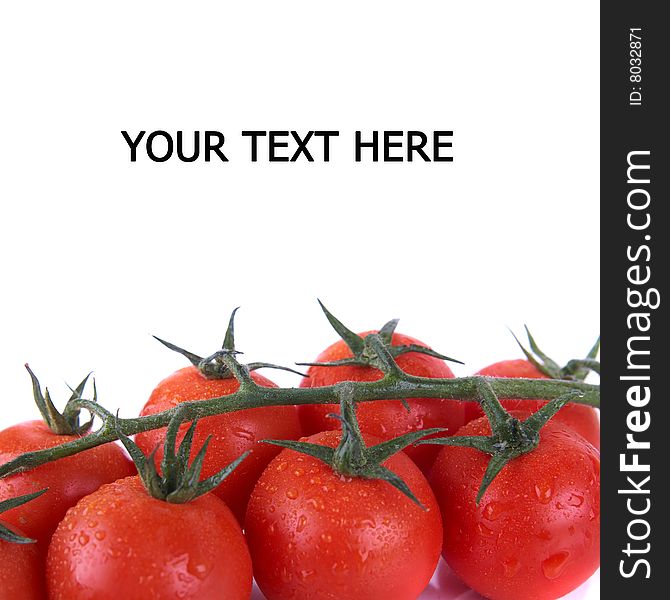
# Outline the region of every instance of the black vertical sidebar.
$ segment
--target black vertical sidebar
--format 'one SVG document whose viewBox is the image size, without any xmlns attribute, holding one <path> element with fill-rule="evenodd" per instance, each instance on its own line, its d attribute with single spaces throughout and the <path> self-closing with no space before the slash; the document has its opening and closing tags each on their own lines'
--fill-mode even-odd
<svg viewBox="0 0 670 600">
<path fill-rule="evenodd" d="M 670 112 L 670 37 L 665 14 L 666 3 L 656 0 L 621 1 L 601 2 L 601 261 L 603 370 L 602 377 L 602 455 L 601 598 L 648 600 L 668 597 L 666 579 L 669 570 L 670 460 L 670 394 L 664 378 L 670 378 L 670 340 L 663 315 L 669 299 L 667 281 L 670 264 L 666 210 L 670 201 L 668 181 L 670 174 L 669 136 Z"/>
</svg>

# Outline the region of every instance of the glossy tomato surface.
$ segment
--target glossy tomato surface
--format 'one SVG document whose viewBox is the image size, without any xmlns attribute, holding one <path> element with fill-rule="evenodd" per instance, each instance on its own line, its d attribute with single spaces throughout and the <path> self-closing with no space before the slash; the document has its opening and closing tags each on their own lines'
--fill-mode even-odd
<svg viewBox="0 0 670 600">
<path fill-rule="evenodd" d="M 94 600 L 205 599 L 247 600 L 251 596 L 252 582 L 251 561 L 239 524 L 224 502 L 211 493 L 184 504 L 172 504 L 149 496 L 138 477 L 131 477 L 105 486 L 83 499 L 69 511 L 53 536 L 47 559 L 47 581 L 50 600 Z"/>
<path fill-rule="evenodd" d="M 97 490 L 102 485 L 131 475 L 137 471 L 122 448 L 117 444 L 109 443 L 57 461 L 0 480 L 0 500 L 36 492 L 48 487 L 45 494 L 23 505 L 3 513 L 2 520 L 19 527 L 28 537 L 37 540 L 39 549 L 45 552 L 51 535 L 67 510 L 83 497 Z M 74 440 L 74 436 L 56 435 L 41 421 L 28 421 L 0 431 L 0 465 L 26 452 L 50 448 Z"/>
<path fill-rule="evenodd" d="M 302 435 L 296 406 L 280 406 L 245 410 L 200 419 L 195 433 L 192 449 L 192 457 L 199 451 L 208 436 L 212 436 L 205 459 L 201 475 L 203 479 L 215 474 L 248 450 L 250 454 L 214 492 L 225 501 L 241 522 L 244 517 L 247 501 L 255 483 L 266 466 L 279 451 L 277 446 L 258 443 L 261 439 L 297 439 Z M 172 408 L 182 402 L 200 400 L 230 395 L 240 388 L 236 379 L 207 379 L 194 367 L 187 367 L 177 371 L 159 383 L 141 412 L 142 416 L 153 414 Z M 136 435 L 135 442 L 147 454 L 158 447 L 156 457 L 159 462 L 163 455 L 163 445 L 166 429 L 159 429 Z M 257 384 L 266 387 L 277 387 L 274 383 L 254 371 L 251 376 Z M 188 429 L 188 424 L 183 424 L 177 439 L 179 444 Z"/>
<path fill-rule="evenodd" d="M 599 564 L 600 514 L 600 456 L 598 450 L 573 431 L 559 423 L 550 423 L 542 429 L 540 444 L 535 450 L 508 463 L 494 480 L 477 505 L 476 495 L 490 457 L 476 449 L 445 446 L 437 457 L 431 476 L 431 483 L 441 509 L 444 525 L 443 556 L 455 573 L 469 586 L 491 600 L 554 600 L 576 588 L 593 574 Z M 457 435 L 490 435 L 490 426 L 486 418 L 480 418 L 463 427 Z M 515 417 L 526 418 L 529 412 L 516 412 Z"/>
<path fill-rule="evenodd" d="M 254 489 L 248 508 L 245 529 L 254 565 L 255 578 L 268 600 L 320 600 L 346 598 L 372 600 L 415 600 L 428 583 L 439 560 L 442 539 L 442 530 L 439 509 L 426 479 L 413 462 L 401 451 L 383 464 L 399 475 L 427 508 L 423 510 L 387 482 L 340 476 L 320 460 L 284 449 L 268 466 Z M 309 437 L 306 441 L 335 447 L 341 438 L 341 432 L 329 431 Z M 375 438 L 366 436 L 367 443 L 374 444 Z"/>
<path fill-rule="evenodd" d="M 410 407 L 409 413 L 400 400 L 384 400 L 358 404 L 357 415 L 361 430 L 385 440 L 416 430 L 437 427 L 448 429 L 443 435 L 452 435 L 465 421 L 465 403 L 453 400 L 433 399 L 406 399 Z M 306 373 L 310 376 L 301 380 L 300 387 L 319 387 L 333 385 L 342 381 L 375 381 L 384 377 L 380 370 L 363 366 L 345 366 L 329 367 L 311 366 Z M 424 354 L 416 353 L 405 353 L 395 359 L 402 370 L 411 375 L 434 378 L 453 378 L 454 374 L 444 361 Z M 339 406 L 335 404 L 301 405 L 299 409 L 301 422 L 306 436 L 323 431 L 339 429 L 339 421 L 326 415 L 339 412 Z M 413 446 L 405 450 L 424 472 L 429 469 L 438 451 L 434 446 Z M 329 362 L 351 357 L 352 353 L 344 341 L 340 340 L 329 347 L 318 356 L 315 362 Z M 409 336 L 395 333 L 392 339 L 392 345 L 416 344 L 426 346 L 421 342 Z M 360 333 L 363 337 L 376 331 Z"/>
<path fill-rule="evenodd" d="M 600 423 L 597 409 L 583 405 L 567 403 L 553 419 L 573 429 L 599 450 L 600 444 Z M 549 378 L 527 360 L 518 359 L 516 360 L 507 360 L 495 363 L 478 371 L 478 375 L 497 377 L 524 378 Z M 500 402 L 508 410 L 527 410 L 531 412 L 535 412 L 548 402 L 544 400 L 505 399 Z M 469 402 L 465 412 L 467 421 L 483 416 L 483 410 L 475 403 Z"/>
<path fill-rule="evenodd" d="M 46 594 L 44 584 L 44 568 L 38 547 L 34 544 L 14 544 L 0 539 L 0 600 L 43 600 Z M 26 533 L 14 527 L 10 526 L 15 533 L 25 537 Z"/>
</svg>

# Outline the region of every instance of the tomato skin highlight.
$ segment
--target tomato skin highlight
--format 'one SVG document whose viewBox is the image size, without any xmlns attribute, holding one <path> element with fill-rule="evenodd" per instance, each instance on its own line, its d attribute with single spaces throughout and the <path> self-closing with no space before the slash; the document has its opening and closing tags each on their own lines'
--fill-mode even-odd
<svg viewBox="0 0 670 600">
<path fill-rule="evenodd" d="M 173 504 L 150 497 L 136 475 L 102 487 L 70 509 L 53 536 L 47 559 L 47 579 L 49 600 L 116 600 L 121 598 L 125 600 L 225 598 L 229 600 L 249 600 L 252 587 L 251 561 L 239 524 L 224 502 L 211 493 L 184 504 Z"/>
<path fill-rule="evenodd" d="M 43 562 L 41 558 L 39 548 L 34 544 L 14 544 L 0 539 L 0 600 L 42 600 L 47 596 L 44 584 Z M 14 532 L 25 537 L 26 533 L 12 526 Z"/>
<path fill-rule="evenodd" d="M 361 430 L 385 440 L 416 430 L 439 427 L 448 429 L 440 436 L 451 435 L 465 423 L 465 402 L 441 399 L 406 399 L 411 411 L 407 411 L 400 400 L 384 400 L 360 403 L 357 407 L 357 416 Z M 383 377 L 382 372 L 375 368 L 362 366 L 345 366 L 329 367 L 311 366 L 306 373 L 310 376 L 301 380 L 300 387 L 320 387 L 334 385 L 342 381 L 377 381 Z M 444 360 L 415 352 L 398 355 L 396 362 L 402 370 L 411 375 L 434 378 L 453 378 L 454 374 Z M 300 419 L 305 435 L 310 435 L 323 431 L 340 429 L 339 421 L 326 415 L 333 413 L 339 414 L 339 406 L 335 404 L 299 405 Z M 405 451 L 424 472 L 428 471 L 440 449 L 429 445 L 408 447 Z M 351 357 L 352 353 L 342 339 L 327 348 L 318 356 L 315 362 L 329 362 Z M 410 336 L 394 333 L 392 339 L 392 346 L 411 344 L 426 345 Z M 363 337 L 375 331 L 358 334 Z"/>
<path fill-rule="evenodd" d="M 490 600 L 554 600 L 576 588 L 593 574 L 599 565 L 600 523 L 600 452 L 578 434 L 559 423 L 549 422 L 541 431 L 539 448 L 508 463 L 493 481 L 477 506 L 476 496 L 489 459 L 488 455 L 470 448 L 444 446 L 436 460 L 431 475 L 431 483 L 441 509 L 444 525 L 443 556 L 456 575 L 472 588 Z M 485 417 L 471 422 L 462 428 L 457 435 L 490 435 L 490 425 Z M 531 412 L 514 411 L 517 418 L 525 419 Z"/>
<path fill-rule="evenodd" d="M 121 447 L 112 442 L 35 468 L 29 471 L 15 474 L 0 480 L 0 501 L 49 488 L 43 495 L 23 505 L 3 513 L 2 519 L 22 530 L 26 536 L 37 541 L 37 546 L 42 553 L 46 553 L 51 535 L 69 508 L 104 484 L 109 483 L 136 473 L 136 469 Z M 79 438 L 72 436 L 54 434 L 43 421 L 27 421 L 0 431 L 0 465 L 26 452 L 51 448 Z"/>
<path fill-rule="evenodd" d="M 254 565 L 256 581 L 268 600 L 328 600 L 346 598 L 361 600 L 415 600 L 427 585 L 439 560 L 442 532 L 439 510 L 428 482 L 410 458 L 400 451 L 383 464 L 399 475 L 428 509 L 424 511 L 386 481 L 343 477 L 317 459 L 284 449 L 268 466 L 256 485 L 248 506 L 245 530 Z M 327 431 L 308 437 L 304 441 L 336 447 L 341 437 L 340 431 Z M 364 433 L 367 445 L 381 441 Z"/>
<path fill-rule="evenodd" d="M 298 439 L 302 434 L 296 406 L 279 406 L 244 410 L 203 418 L 198 421 L 192 448 L 191 459 L 195 456 L 209 435 L 213 436 L 210 442 L 201 474 L 202 480 L 220 471 L 247 450 L 251 450 L 251 454 L 213 492 L 225 502 L 237 517 L 239 522 L 243 521 L 247 502 L 254 485 L 269 462 L 280 451 L 277 446 L 258 443 L 262 439 Z M 181 402 L 208 399 L 232 394 L 240 388 L 236 379 L 207 379 L 192 365 L 175 372 L 157 385 L 141 412 L 141 416 L 151 415 L 175 407 Z M 139 433 L 134 440 L 144 453 L 148 454 L 158 446 L 156 457 L 158 464 L 162 458 L 166 428 Z M 274 383 L 256 372 L 250 374 L 257 384 L 266 387 L 277 387 Z M 190 424 L 186 423 L 180 427 L 177 442 L 181 442 Z"/>
<path fill-rule="evenodd" d="M 572 403 L 567 403 L 552 420 L 562 423 L 577 432 L 596 448 L 600 449 L 600 423 L 597 409 L 589 406 Z M 492 364 L 480 370 L 475 374 L 493 377 L 526 378 L 548 379 L 548 377 L 527 360 L 518 359 L 514 360 L 506 360 Z M 500 401 L 507 410 L 526 410 L 534 413 L 548 402 L 544 400 L 504 399 Z M 479 418 L 484 414 L 478 403 L 468 402 L 466 409 L 466 422 Z"/>
</svg>

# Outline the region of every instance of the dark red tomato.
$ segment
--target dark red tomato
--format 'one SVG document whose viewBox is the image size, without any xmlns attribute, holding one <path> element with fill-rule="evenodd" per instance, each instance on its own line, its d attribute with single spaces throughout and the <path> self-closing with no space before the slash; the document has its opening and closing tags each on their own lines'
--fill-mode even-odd
<svg viewBox="0 0 670 600">
<path fill-rule="evenodd" d="M 401 451 L 383 464 L 402 478 L 427 509 L 423 510 L 387 482 L 341 476 L 319 460 L 285 448 L 270 464 L 261 476 L 250 499 L 245 524 L 245 530 L 254 566 L 256 581 L 268 600 L 330 600 L 337 598 L 376 600 L 415 600 L 426 586 L 432 576 L 440 555 L 442 529 L 439 509 L 427 481 L 415 464 Z M 328 431 L 304 439 L 309 442 L 336 447 L 342 432 Z M 365 435 L 367 443 L 376 443 L 371 436 Z"/>
<path fill-rule="evenodd" d="M 122 600 L 224 598 L 228 600 L 248 600 L 251 594 L 252 580 L 251 560 L 239 524 L 224 502 L 209 493 L 185 504 L 174 504 L 153 498 L 146 491 L 139 477 L 131 477 L 102 487 L 98 491 L 83 499 L 69 511 L 53 536 L 47 559 L 47 584 L 50 600 Z"/>
<path fill-rule="evenodd" d="M 465 421 L 465 403 L 459 401 L 435 399 L 408 399 L 410 413 L 399 400 L 384 400 L 358 404 L 357 415 L 361 430 L 386 440 L 412 431 L 436 427 L 446 428 L 447 432 L 440 435 L 452 435 Z M 382 372 L 372 367 L 356 366 L 322 367 L 313 366 L 308 369 L 308 377 L 301 380 L 300 387 L 320 387 L 333 385 L 342 381 L 375 381 L 382 378 Z M 453 378 L 454 374 L 443 360 L 420 353 L 406 353 L 397 357 L 396 361 L 402 370 L 411 375 L 434 378 Z M 339 413 L 339 406 L 335 404 L 301 405 L 299 411 L 304 433 L 310 435 L 321 431 L 339 429 L 339 421 L 326 416 L 330 413 Z M 409 447 L 405 451 L 425 473 L 429 469 L 437 454 L 439 448 L 429 445 Z M 315 362 L 329 362 L 351 357 L 352 353 L 343 340 L 339 340 L 320 354 Z M 426 346 L 422 342 L 405 335 L 393 333 L 392 345 L 416 344 Z M 360 333 L 363 337 L 376 331 Z"/>
<path fill-rule="evenodd" d="M 199 451 L 208 436 L 213 436 L 208 448 L 201 475 L 203 479 L 217 473 L 246 451 L 251 449 L 251 453 L 213 493 L 224 500 L 242 523 L 247 502 L 255 483 L 269 462 L 280 451 L 278 446 L 257 443 L 263 439 L 297 439 L 302 435 L 297 410 L 293 405 L 245 410 L 204 418 L 199 421 L 194 437 L 192 457 Z M 182 402 L 208 399 L 232 394 L 240 388 L 236 379 L 207 379 L 194 367 L 190 366 L 177 371 L 159 383 L 141 412 L 142 416 L 153 414 L 172 408 Z M 163 445 L 166 429 L 159 429 L 136 435 L 135 442 L 147 454 L 158 446 L 157 461 L 163 458 Z M 266 387 L 277 387 L 274 383 L 254 371 L 251 376 L 257 384 Z M 188 428 L 188 423 L 181 426 L 177 440 L 180 444 Z"/>
<path fill-rule="evenodd" d="M 0 539 L 0 600 L 43 600 L 46 595 L 44 584 L 43 562 L 40 556 L 40 552 L 35 544 L 15 544 Z M 12 528 L 15 533 L 25 537 L 25 532 Z"/>
<path fill-rule="evenodd" d="M 431 483 L 441 509 L 444 525 L 443 555 L 450 567 L 465 583 L 490 600 L 554 600 L 573 590 L 592 575 L 599 565 L 600 519 L 600 452 L 570 429 L 559 423 L 550 422 L 542 430 L 540 444 L 535 450 L 508 463 L 491 484 L 477 506 L 476 496 L 489 459 L 488 455 L 470 448 L 444 446 L 433 466 Z M 489 421 L 484 417 L 471 422 L 462 428 L 457 435 L 491 435 Z M 515 411 L 515 417 L 525 418 L 532 413 Z"/>
<path fill-rule="evenodd" d="M 2 519 L 22 530 L 29 537 L 36 540 L 39 549 L 45 553 L 52 534 L 68 509 L 83 497 L 95 491 L 102 485 L 133 474 L 137 471 L 121 447 L 112 442 L 57 461 L 0 480 L 0 500 L 36 492 L 48 487 L 48 492 L 23 505 L 3 513 Z M 72 436 L 54 434 L 43 421 L 28 421 L 0 431 L 0 464 L 3 464 L 25 452 L 51 448 L 77 438 Z"/>
<path fill-rule="evenodd" d="M 597 409 L 583 405 L 569 403 L 561 409 L 553 419 L 570 427 L 582 436 L 595 447 L 599 449 L 600 445 L 600 424 Z M 495 363 L 478 371 L 478 375 L 497 377 L 524 378 L 549 378 L 527 360 L 519 359 L 517 360 L 507 360 Z M 500 401 L 507 410 L 526 410 L 535 412 L 548 402 L 544 400 L 531 400 L 508 399 Z M 466 411 L 466 417 L 468 421 L 483 416 L 483 410 L 475 403 L 469 402 Z"/>
</svg>

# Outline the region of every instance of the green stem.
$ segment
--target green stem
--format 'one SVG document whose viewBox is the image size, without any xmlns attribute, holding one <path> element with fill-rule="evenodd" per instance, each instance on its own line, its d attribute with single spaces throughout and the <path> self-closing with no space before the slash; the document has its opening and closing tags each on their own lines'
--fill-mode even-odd
<svg viewBox="0 0 670 600">
<path fill-rule="evenodd" d="M 178 405 L 185 421 L 251 408 L 291 405 L 314 404 L 339 404 L 342 385 L 312 388 L 271 388 L 259 386 L 248 379 L 235 394 L 206 400 L 186 402 Z M 357 382 L 353 384 L 354 402 L 366 402 L 385 399 L 427 398 L 478 401 L 482 378 L 478 376 L 449 379 L 422 378 L 403 374 L 399 378 L 396 373 L 374 382 Z M 0 477 L 39 466 L 118 439 L 118 434 L 113 420 L 108 417 L 109 413 L 97 405 L 93 407 L 84 400 L 75 400 L 82 408 L 91 409 L 104 419 L 100 429 L 90 434 L 56 447 L 26 453 L 0 466 Z M 573 402 L 599 408 L 600 398 L 599 386 L 575 381 L 533 379 L 485 378 L 498 398 L 541 399 L 551 400 L 575 389 L 584 395 Z M 167 426 L 177 409 L 173 408 L 153 415 L 118 420 L 118 426 L 121 432 L 127 436 Z"/>
</svg>

